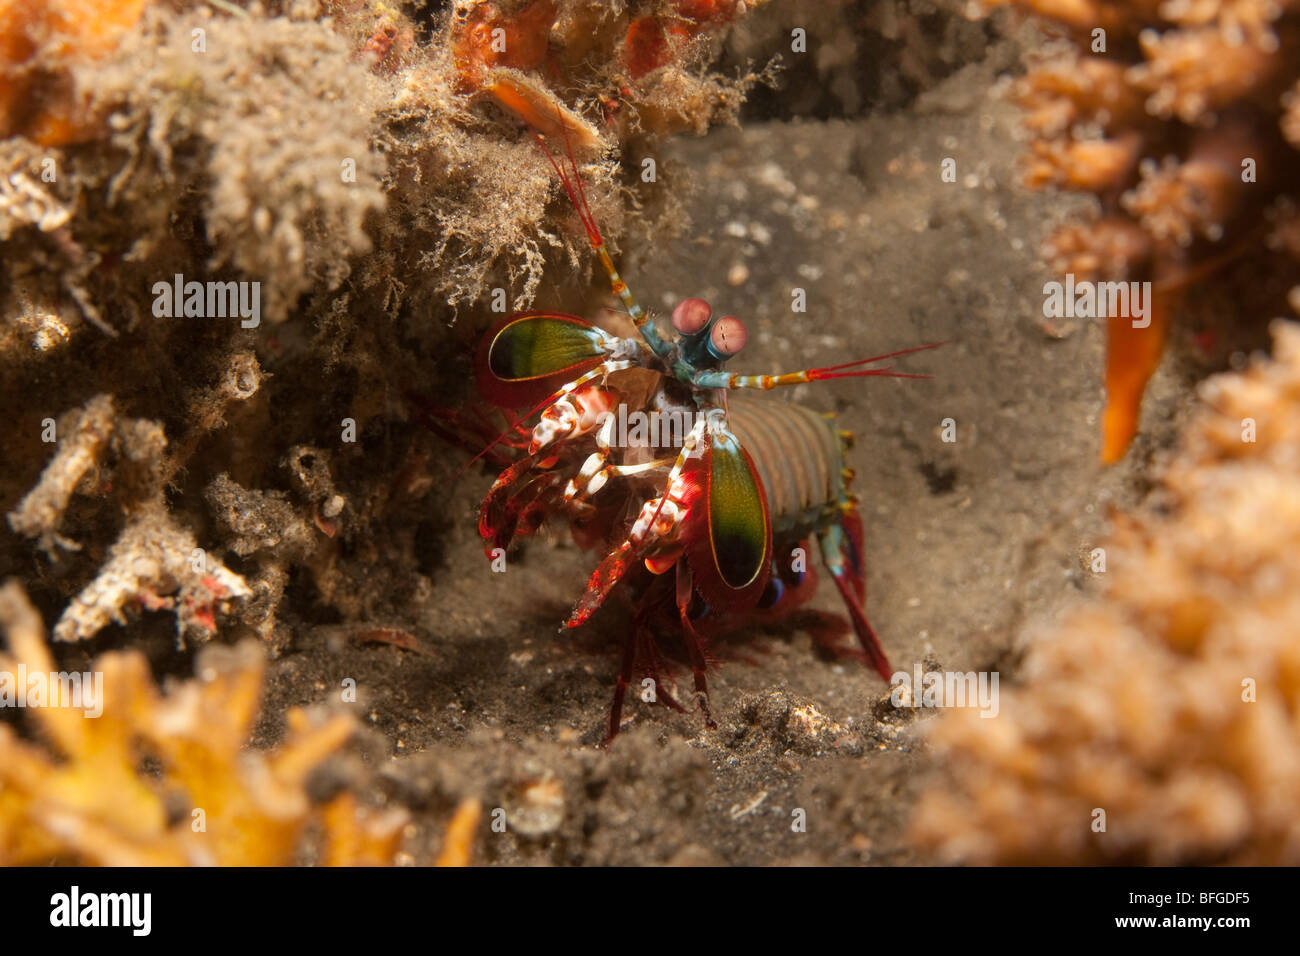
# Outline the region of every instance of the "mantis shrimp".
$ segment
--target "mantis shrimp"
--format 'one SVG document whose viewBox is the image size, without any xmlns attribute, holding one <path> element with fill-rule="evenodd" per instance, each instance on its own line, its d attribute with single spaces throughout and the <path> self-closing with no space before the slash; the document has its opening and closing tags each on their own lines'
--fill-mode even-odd
<svg viewBox="0 0 1300 956">
<path fill-rule="evenodd" d="M 928 379 L 875 365 L 885 359 L 937 347 L 931 344 L 832 366 L 779 374 L 741 375 L 722 368 L 746 345 L 746 327 L 736 316 L 717 316 L 705 300 L 687 297 L 671 313 L 672 336 L 664 337 L 619 274 L 587 203 L 580 173 L 570 150 L 567 170 L 537 138 L 585 227 L 588 240 L 636 333 L 620 337 L 576 315 L 547 311 L 515 312 L 491 328 L 482 340 L 474 363 L 482 396 L 503 410 L 530 408 L 488 450 L 514 433 L 521 456 L 501 472 L 480 506 L 479 529 L 491 557 L 556 514 L 567 519 L 580 546 L 608 549 L 565 623 L 570 628 L 584 624 L 622 582 L 636 595 L 634 625 L 624 644 L 606 743 L 620 730 L 623 700 L 640 658 L 656 688 L 654 699 L 684 710 L 658 682 L 659 658 L 649 627 L 658 619 L 679 627 L 690 661 L 698 704 L 709 726 L 707 636 L 727 632 L 756 617 L 779 618 L 812 597 L 816 577 L 804 561 L 809 537 L 816 537 L 824 564 L 844 600 L 861 651 L 840 648 L 888 680 L 892 669 L 866 614 L 862 525 L 843 455 L 852 436 L 838 429 L 832 416 L 749 393 L 816 381 L 883 376 Z M 623 439 L 628 408 L 679 426 L 668 429 L 667 454 L 657 456 L 650 442 Z M 526 423 L 540 415 L 529 435 Z"/>
</svg>

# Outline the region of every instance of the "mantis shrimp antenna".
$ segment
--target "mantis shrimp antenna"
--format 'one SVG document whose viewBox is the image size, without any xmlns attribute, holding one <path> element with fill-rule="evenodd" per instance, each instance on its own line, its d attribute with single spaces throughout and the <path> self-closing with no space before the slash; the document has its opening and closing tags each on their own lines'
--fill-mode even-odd
<svg viewBox="0 0 1300 956">
<path fill-rule="evenodd" d="M 626 283 L 619 274 L 588 204 L 581 176 L 566 133 L 562 125 L 568 169 L 557 160 L 540 133 L 534 130 L 534 135 L 576 210 L 587 234 L 591 246 L 608 276 L 612 290 L 620 299 L 638 331 L 655 353 L 666 360 L 671 348 L 658 333 L 648 315 L 636 300 Z"/>
<path fill-rule="evenodd" d="M 931 375 L 895 372 L 888 366 L 881 368 L 860 368 L 860 366 L 911 353 L 937 348 L 947 343 L 941 342 L 905 349 L 894 352 L 832 366 L 816 368 L 775 375 L 744 375 L 715 370 L 696 372 L 692 382 L 699 387 L 723 389 L 768 389 L 814 381 L 858 377 L 887 377 L 917 379 L 930 379 Z"/>
</svg>

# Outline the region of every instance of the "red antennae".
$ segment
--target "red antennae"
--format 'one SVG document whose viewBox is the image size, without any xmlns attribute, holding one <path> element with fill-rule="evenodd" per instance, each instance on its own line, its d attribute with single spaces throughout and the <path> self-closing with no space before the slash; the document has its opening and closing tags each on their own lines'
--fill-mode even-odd
<svg viewBox="0 0 1300 956">
<path fill-rule="evenodd" d="M 696 378 L 697 383 L 704 379 L 711 387 L 735 388 L 756 388 L 769 389 L 773 387 L 795 385 L 806 382 L 842 378 L 869 377 L 887 377 L 917 379 L 930 379 L 931 375 L 894 372 L 891 366 L 880 368 L 858 368 L 864 365 L 890 358 L 940 347 L 948 343 L 940 342 L 906 349 L 836 365 L 774 375 L 735 375 L 727 376 L 714 372 L 708 372 Z M 722 384 L 713 384 L 720 380 Z"/>
<path fill-rule="evenodd" d="M 585 189 L 580 171 L 577 166 L 575 154 L 569 139 L 567 126 L 561 122 L 560 127 L 561 135 L 565 145 L 566 154 L 573 174 L 573 182 L 576 186 L 578 197 L 585 220 L 589 225 L 589 234 L 597 244 L 603 244 L 603 238 L 600 233 L 585 194 Z M 556 105 L 557 116 L 560 115 L 558 103 Z"/>
<path fill-rule="evenodd" d="M 810 369 L 808 374 L 809 380 L 824 380 L 859 377 L 888 377 L 912 379 L 932 379 L 932 375 L 893 372 L 891 367 L 876 369 L 858 369 L 854 371 L 842 371 L 890 358 L 926 350 L 937 348 L 948 343 L 940 342 L 906 349 L 832 366 Z"/>
<path fill-rule="evenodd" d="M 576 165 L 570 153 L 569 159 L 574 165 L 575 178 L 571 179 L 569 174 L 559 163 L 547 145 L 541 133 L 534 130 L 534 136 L 561 183 L 576 210 L 592 245 L 599 245 L 603 243 L 602 237 L 586 203 L 585 194 L 582 190 L 580 177 L 577 173 Z M 577 186 L 573 185 L 576 180 Z"/>
<path fill-rule="evenodd" d="M 561 113 L 557 105 L 556 111 L 560 132 L 565 145 L 565 152 L 570 171 L 563 168 L 547 145 L 541 132 L 534 128 L 533 134 L 568 195 L 583 224 L 593 247 L 601 247 L 604 242 L 588 203 L 582 179 Z"/>
<path fill-rule="evenodd" d="M 949 343 L 941 342 L 901 350 L 869 358 L 862 359 L 833 366 L 826 367 L 816 370 L 823 372 L 831 372 L 862 365 L 868 364 L 886 359 L 916 352 L 938 348 Z"/>
</svg>

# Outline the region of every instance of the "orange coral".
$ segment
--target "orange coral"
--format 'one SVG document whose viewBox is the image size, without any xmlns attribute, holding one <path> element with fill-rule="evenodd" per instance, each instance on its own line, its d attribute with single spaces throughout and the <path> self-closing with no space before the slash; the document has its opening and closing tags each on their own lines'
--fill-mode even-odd
<svg viewBox="0 0 1300 956">
<path fill-rule="evenodd" d="M 748 8 L 735 0 L 647 0 L 629 7 L 611 7 L 588 0 L 460 0 L 450 21 L 450 39 L 458 92 L 468 95 L 484 93 L 509 112 L 547 135 L 563 133 L 581 147 L 599 147 L 601 137 L 563 98 L 594 86 L 606 88 L 598 97 L 610 119 L 626 124 L 620 106 L 630 105 L 640 126 L 663 132 L 700 124 L 700 118 L 728 108 L 730 101 L 720 81 L 705 77 L 686 77 L 682 68 L 688 59 L 699 59 L 694 41 L 729 24 Z M 668 99 L 680 103 L 675 109 L 664 108 Z M 658 88 L 666 79 L 671 97 Z"/>
<path fill-rule="evenodd" d="M 0 864 L 33 864 L 53 859 L 103 865 L 282 865 L 292 861 L 308 824 L 318 818 L 325 826 L 326 861 L 336 864 L 391 862 L 406 814 L 369 815 L 345 795 L 318 812 L 304 792 L 308 775 L 353 736 L 354 722 L 342 715 L 315 723 L 301 710 L 289 711 L 289 736 L 276 750 L 258 754 L 244 749 L 260 704 L 266 654 L 255 640 L 231 648 L 210 645 L 199 657 L 198 678 L 160 694 L 150 679 L 147 661 L 140 652 L 110 653 L 95 660 L 91 673 L 103 676 L 96 694 L 83 689 L 82 710 L 49 700 L 29 711 L 57 757 L 0 724 Z M 42 637 L 40 619 L 16 583 L 0 588 L 0 624 L 5 625 L 13 658 L 0 657 L 0 673 L 51 674 L 57 669 Z M 140 761 L 147 753 L 163 766 L 159 779 L 139 771 Z"/>
<path fill-rule="evenodd" d="M 1121 311 L 1107 318 L 1108 349 L 1106 358 L 1105 379 L 1108 400 L 1102 417 L 1102 461 L 1115 462 L 1122 458 L 1137 431 L 1139 410 L 1144 391 L 1162 355 L 1168 335 L 1170 313 L 1173 308 L 1173 294 L 1163 289 L 1153 289 L 1151 301 L 1147 303 L 1149 324 L 1145 327 L 1135 327 L 1131 315 Z"/>
<path fill-rule="evenodd" d="M 79 61 L 100 59 L 115 50 L 123 35 L 138 23 L 148 0 L 0 0 L 0 138 L 21 134 L 44 146 L 63 145 L 93 135 L 95 123 L 86 101 L 77 94 L 67 70 Z"/>
<path fill-rule="evenodd" d="M 1122 457 L 1137 430 L 1143 392 L 1160 361 L 1181 290 L 1215 273 L 1260 239 L 1254 225 L 1268 205 L 1297 192 L 1297 157 L 1284 145 L 1300 146 L 1300 124 L 1295 120 L 1296 54 L 1300 49 L 1300 4 L 1267 0 L 1217 0 L 1119 3 L 1100 0 L 986 0 L 985 6 L 1016 6 L 1052 20 L 1074 40 L 1074 51 L 1034 65 L 1016 87 L 1030 139 L 1025 182 L 1036 189 L 1053 186 L 1096 193 L 1101 203 L 1103 226 L 1091 231 L 1071 224 L 1049 243 L 1055 262 L 1085 266 L 1094 279 L 1151 281 L 1154 285 L 1151 326 L 1134 330 L 1126 315 L 1108 315 L 1107 405 L 1103 420 L 1103 459 L 1110 463 Z M 1120 221 L 1135 224 L 1145 238 L 1116 243 Z M 1259 178 L 1242 170 L 1248 159 L 1255 164 Z"/>
<path fill-rule="evenodd" d="M 477 800 L 468 799 L 461 802 L 448 826 L 436 865 L 442 867 L 464 867 L 470 864 L 473 852 L 474 836 L 481 814 L 481 807 Z"/>
</svg>

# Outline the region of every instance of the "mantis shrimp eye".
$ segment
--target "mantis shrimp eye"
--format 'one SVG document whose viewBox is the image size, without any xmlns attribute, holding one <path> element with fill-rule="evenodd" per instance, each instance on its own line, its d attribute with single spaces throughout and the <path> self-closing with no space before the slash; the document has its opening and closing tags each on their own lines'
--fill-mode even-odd
<svg viewBox="0 0 1300 956">
<path fill-rule="evenodd" d="M 711 316 L 711 307 L 705 300 L 697 298 L 688 298 L 677 304 L 672 313 L 672 323 L 677 332 L 686 335 L 698 333 L 707 325 Z"/>
<path fill-rule="evenodd" d="M 740 352 L 747 342 L 747 329 L 741 320 L 732 316 L 725 316 L 717 321 L 712 329 L 710 337 L 710 351 L 722 359 L 730 358 Z"/>
</svg>

